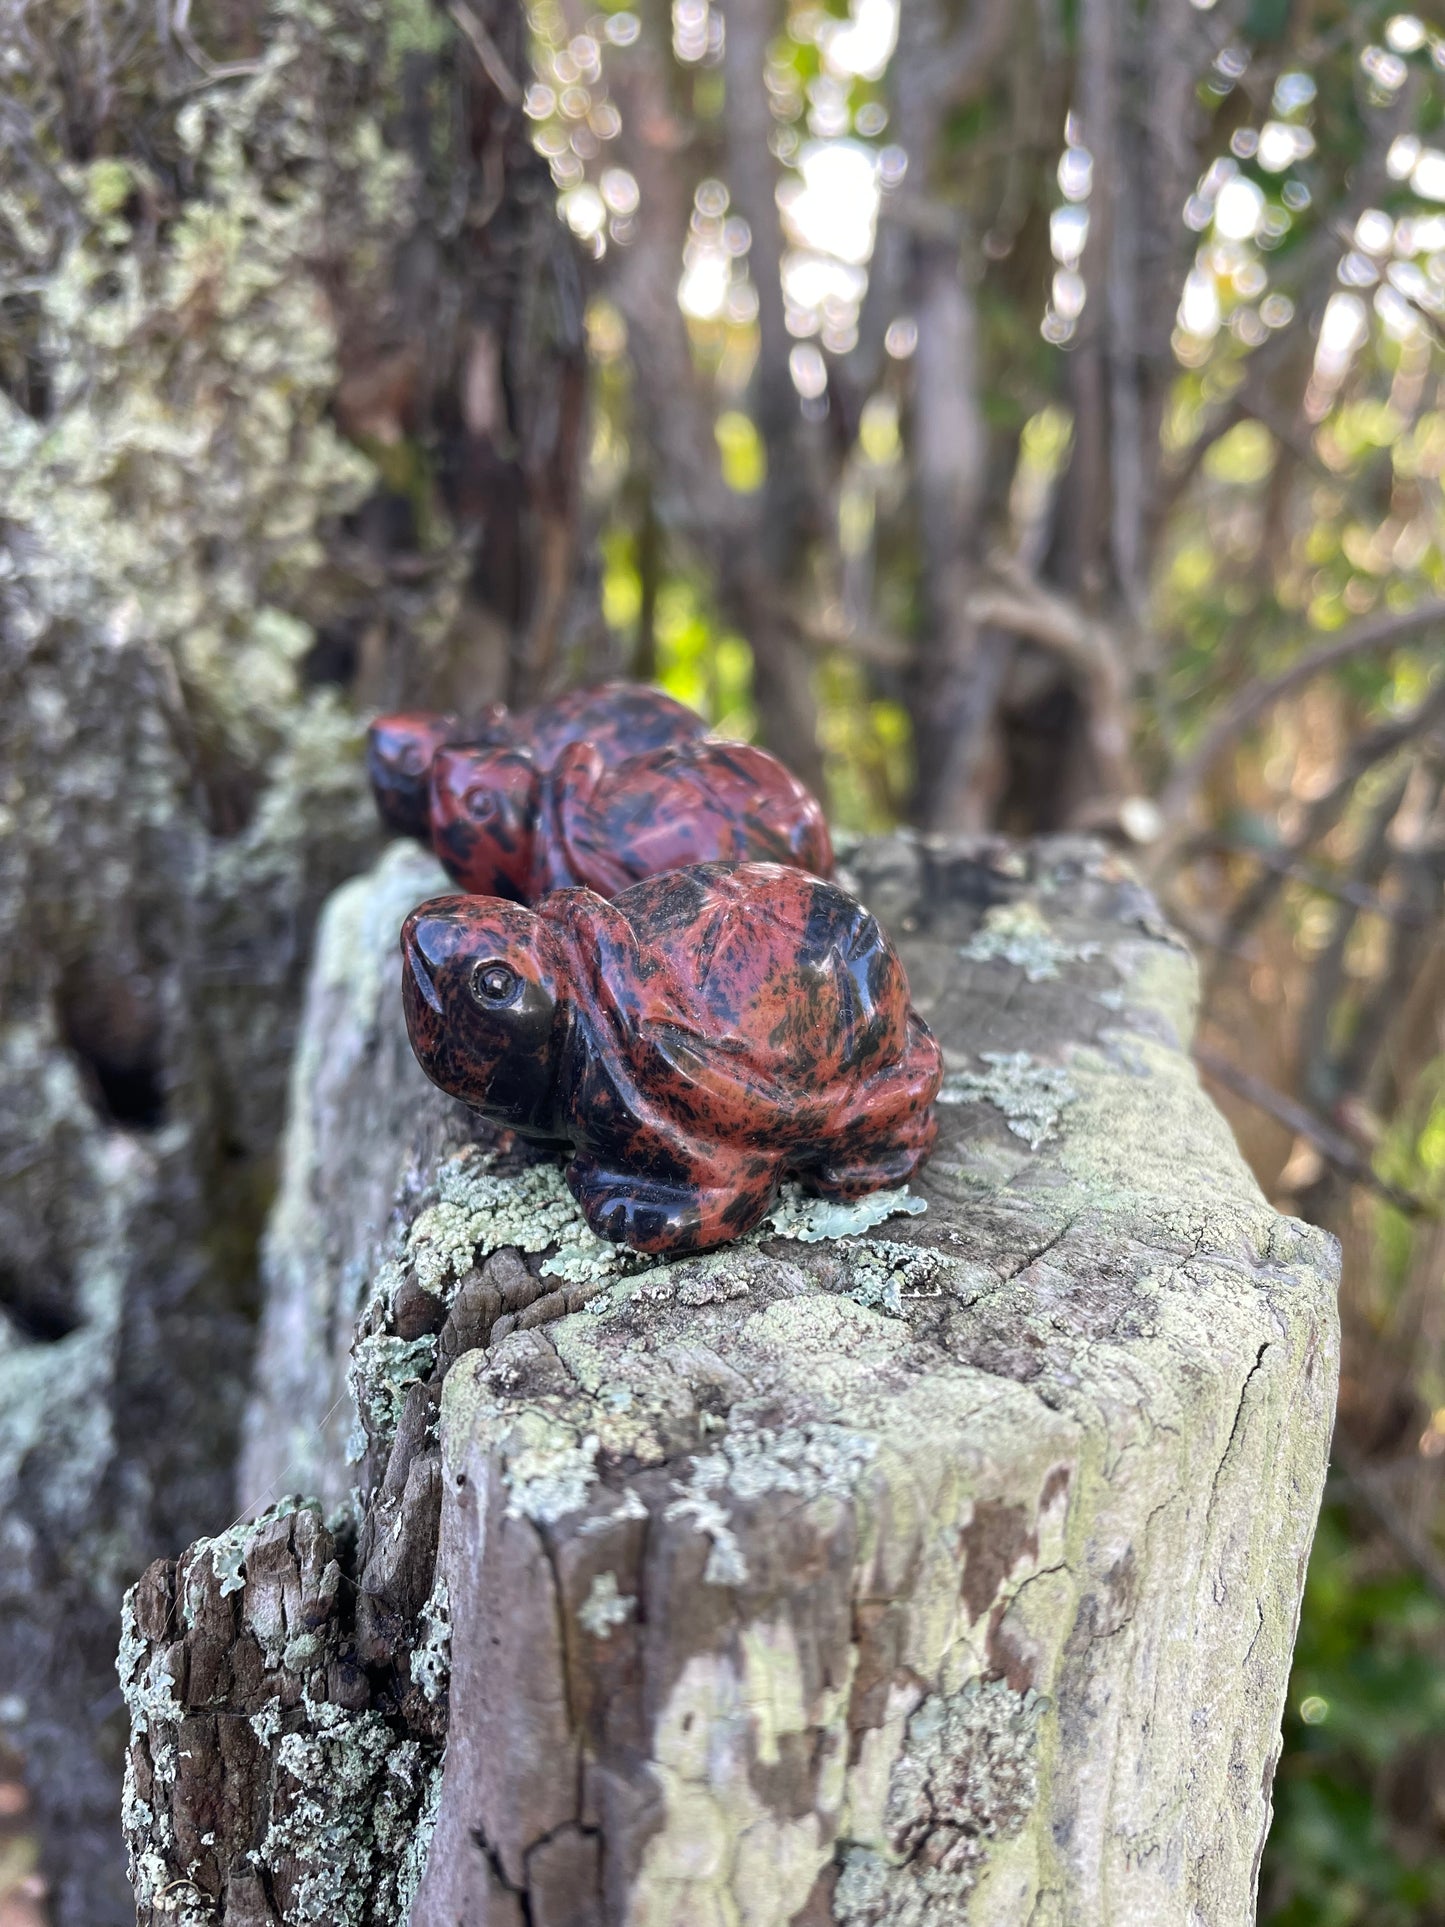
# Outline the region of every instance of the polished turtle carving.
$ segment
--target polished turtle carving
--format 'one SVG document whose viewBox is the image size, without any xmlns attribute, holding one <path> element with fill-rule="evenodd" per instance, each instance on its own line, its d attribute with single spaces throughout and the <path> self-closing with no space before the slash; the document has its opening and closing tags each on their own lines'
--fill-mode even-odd
<svg viewBox="0 0 1445 1927">
<path fill-rule="evenodd" d="M 430 842 L 453 880 L 465 891 L 534 903 L 554 889 L 580 884 L 610 898 L 639 880 L 693 864 L 717 861 L 775 861 L 828 877 L 834 861 L 826 822 L 818 801 L 775 757 L 750 745 L 696 740 L 635 755 L 609 768 L 600 750 L 591 742 L 569 744 L 550 771 L 529 750 L 444 747 L 431 760 Z"/>
<path fill-rule="evenodd" d="M 496 702 L 469 719 L 449 712 L 409 711 L 380 716 L 370 725 L 367 738 L 367 768 L 380 816 L 392 832 L 428 842 L 429 773 L 433 757 L 444 745 L 461 744 L 477 747 L 515 747 L 529 750 L 541 770 L 550 770 L 569 744 L 584 740 L 593 744 L 607 767 L 640 753 L 705 734 L 707 723 L 687 706 L 646 685 L 617 681 L 569 692 L 553 700 L 514 713 Z"/>
<path fill-rule="evenodd" d="M 490 1119 L 530 1140 L 566 1148 L 566 1178 L 594 1232 L 647 1254 L 682 1253 L 715 1246 L 754 1228 L 769 1210 L 785 1177 L 826 1198 L 847 1199 L 906 1182 L 926 1157 L 937 1130 L 931 1107 L 943 1076 L 939 1045 L 911 1005 L 903 965 L 874 917 L 837 885 L 784 865 L 696 865 L 632 885 L 610 902 L 585 889 L 563 889 L 529 909 L 501 899 L 446 895 L 421 905 L 402 928 L 405 1010 L 413 1049 L 430 1079 Z"/>
</svg>

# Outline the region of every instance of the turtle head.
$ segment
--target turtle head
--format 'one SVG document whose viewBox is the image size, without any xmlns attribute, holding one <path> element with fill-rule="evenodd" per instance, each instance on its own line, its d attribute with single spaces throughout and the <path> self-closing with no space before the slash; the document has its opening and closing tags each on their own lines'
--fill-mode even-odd
<svg viewBox="0 0 1445 1927">
<path fill-rule="evenodd" d="M 527 901 L 542 780 L 535 761 L 528 751 L 508 748 L 449 747 L 440 749 L 432 759 L 430 777 L 430 818 L 433 847 L 455 882 L 470 893 Z"/>
<path fill-rule="evenodd" d="M 494 702 L 473 721 L 463 721 L 450 712 L 406 711 L 378 716 L 367 731 L 367 771 L 381 818 L 391 832 L 429 843 L 428 805 L 430 768 L 435 754 L 446 744 L 456 742 L 505 742 L 510 728 L 506 706 Z"/>
<path fill-rule="evenodd" d="M 425 1073 L 439 1087 L 495 1121 L 534 1136 L 553 1136 L 554 1091 L 563 1045 L 563 966 L 551 928 L 531 911 L 500 899 L 455 895 L 430 899 L 410 914 L 402 928 L 404 1006 L 411 1045 Z"/>
<path fill-rule="evenodd" d="M 419 711 L 398 713 L 376 717 L 367 730 L 367 769 L 378 810 L 386 827 L 395 833 L 428 842 L 427 802 L 429 769 L 434 754 L 458 729 L 457 717 L 449 714 Z"/>
</svg>

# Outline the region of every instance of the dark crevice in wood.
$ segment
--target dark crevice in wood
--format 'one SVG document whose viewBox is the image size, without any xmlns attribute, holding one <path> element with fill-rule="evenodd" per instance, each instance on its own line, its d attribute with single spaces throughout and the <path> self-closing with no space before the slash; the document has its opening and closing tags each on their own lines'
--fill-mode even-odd
<svg viewBox="0 0 1445 1927">
<path fill-rule="evenodd" d="M 127 1130 L 150 1132 L 165 1124 L 168 1108 L 160 1030 L 151 989 L 140 970 L 112 970 L 100 959 L 89 959 L 73 967 L 62 980 L 57 1000 L 57 1014 L 62 1035 L 78 1063 L 93 1107 L 105 1121 Z"/>
<path fill-rule="evenodd" d="M 77 1329 L 81 1321 L 70 1301 L 70 1293 L 43 1273 L 23 1275 L 11 1266 L 0 1267 L 0 1313 L 19 1337 L 43 1344 L 58 1342 Z"/>
</svg>

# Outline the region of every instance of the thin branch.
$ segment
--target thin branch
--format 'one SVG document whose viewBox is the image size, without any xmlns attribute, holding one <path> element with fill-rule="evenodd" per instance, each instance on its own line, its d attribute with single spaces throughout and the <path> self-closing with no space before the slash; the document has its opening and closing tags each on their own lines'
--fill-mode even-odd
<svg viewBox="0 0 1445 1927">
<path fill-rule="evenodd" d="M 1060 657 L 1079 680 L 1086 705 L 1088 732 L 1105 798 L 1117 799 L 1137 794 L 1140 788 L 1130 754 L 1129 674 L 1116 633 L 1109 625 L 1092 617 L 1074 601 L 1035 582 L 1013 558 L 996 556 L 989 562 L 993 579 L 969 596 L 969 615 L 979 625 L 1003 630 L 1034 643 Z"/>
<path fill-rule="evenodd" d="M 524 92 L 490 33 L 465 0 L 450 0 L 447 12 L 471 45 L 481 65 L 503 99 L 511 106 L 521 106 Z"/>
<path fill-rule="evenodd" d="M 1434 628 L 1445 628 L 1445 598 L 1432 598 L 1407 611 L 1389 612 L 1366 618 L 1301 656 L 1274 677 L 1251 683 L 1226 707 L 1194 752 L 1172 775 L 1159 798 L 1161 812 L 1169 823 L 1177 820 L 1217 760 L 1272 707 L 1314 679 L 1361 657 L 1391 649 Z"/>
<path fill-rule="evenodd" d="M 1355 906 L 1342 902 L 1336 909 L 1329 940 L 1313 963 L 1305 1009 L 1299 1026 L 1300 1056 L 1305 1093 L 1316 1102 L 1330 1102 L 1337 1094 L 1333 1087 L 1330 1039 L 1333 1017 L 1346 982 L 1346 953 L 1360 913 Z M 1401 769 L 1371 812 L 1352 866 L 1352 879 L 1363 886 L 1378 885 L 1391 859 L 1389 832 L 1410 784 L 1411 769 Z"/>
<path fill-rule="evenodd" d="M 794 636 L 811 651 L 818 654 L 840 652 L 879 668 L 891 671 L 905 670 L 913 663 L 914 651 L 908 640 L 879 631 L 867 630 L 813 615 L 799 607 L 788 606 L 782 611 Z"/>
<path fill-rule="evenodd" d="M 969 613 L 980 624 L 988 623 L 1003 628 L 1056 654 L 1080 675 L 1093 676 L 1113 651 L 1109 631 L 1069 598 L 1026 577 L 1008 558 L 991 558 L 990 567 L 994 580 L 985 582 L 969 598 Z"/>
<path fill-rule="evenodd" d="M 1339 1054 L 1338 1075 L 1343 1088 L 1360 1092 L 1374 1086 L 1379 1097 L 1375 1068 L 1378 1056 L 1398 1017 L 1410 1007 L 1412 987 L 1419 984 L 1425 966 L 1439 944 L 1439 914 L 1445 851 L 1424 840 L 1396 853 L 1396 865 L 1412 915 L 1404 909 L 1388 933 L 1388 954 L 1372 990 L 1362 1002 L 1350 1038 Z M 1426 822 L 1434 817 L 1445 782 L 1445 768 L 1438 759 L 1427 759 L 1427 804 L 1422 814 Z"/>
<path fill-rule="evenodd" d="M 1438 1204 L 1397 1187 L 1379 1175 L 1351 1141 L 1312 1112 L 1207 1045 L 1197 1042 L 1193 1050 L 1194 1060 L 1205 1075 L 1316 1147 L 1324 1158 L 1352 1181 L 1366 1187 L 1407 1216 L 1437 1219 L 1442 1215 Z"/>
<path fill-rule="evenodd" d="M 1325 870 L 1302 861 L 1288 847 L 1274 848 L 1212 832 L 1190 839 L 1181 852 L 1182 861 L 1209 854 L 1236 856 L 1258 864 L 1284 881 L 1294 882 L 1313 892 L 1353 906 L 1357 911 L 1409 929 L 1424 929 L 1432 920 L 1424 909 L 1394 903 L 1351 878 L 1335 877 Z"/>
<path fill-rule="evenodd" d="M 1007 50 L 1017 25 L 1017 10 L 1013 0 L 975 0 L 966 22 L 941 52 L 936 78 L 939 94 L 955 107 L 966 105 L 986 92 L 992 83 L 995 66 Z"/>
<path fill-rule="evenodd" d="M 1350 744 L 1332 786 L 1308 806 L 1303 825 L 1289 847 L 1289 855 L 1299 857 L 1333 828 L 1348 806 L 1356 784 L 1370 770 L 1391 757 L 1413 739 L 1427 735 L 1445 716 L 1445 676 L 1412 712 L 1377 726 Z M 1243 893 L 1231 912 L 1229 930 L 1237 938 L 1259 919 L 1282 887 L 1283 875 L 1266 873 Z"/>
<path fill-rule="evenodd" d="M 207 84 L 237 78 L 251 77 L 260 71 L 263 63 L 259 59 L 235 63 L 217 63 L 208 56 L 196 41 L 190 27 L 191 0 L 179 0 L 170 24 L 170 30 L 177 42 L 192 61 L 205 75 Z"/>
</svg>

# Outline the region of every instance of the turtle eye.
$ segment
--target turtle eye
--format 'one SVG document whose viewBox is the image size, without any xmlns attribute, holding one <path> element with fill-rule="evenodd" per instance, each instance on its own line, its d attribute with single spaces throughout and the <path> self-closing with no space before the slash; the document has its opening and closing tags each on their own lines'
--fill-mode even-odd
<svg viewBox="0 0 1445 1927">
<path fill-rule="evenodd" d="M 399 749 L 395 758 L 396 766 L 401 773 L 410 776 L 416 776 L 424 773 L 429 761 L 421 745 L 414 742 L 407 742 Z"/>
<path fill-rule="evenodd" d="M 482 961 L 475 966 L 471 979 L 472 994 L 479 1003 L 491 1006 L 502 1006 L 513 1000 L 519 984 L 518 975 L 505 964 L 495 961 Z"/>
<path fill-rule="evenodd" d="M 465 798 L 465 808 L 472 819 L 479 822 L 485 821 L 495 813 L 495 800 L 490 789 L 479 787 L 468 792 Z"/>
</svg>

